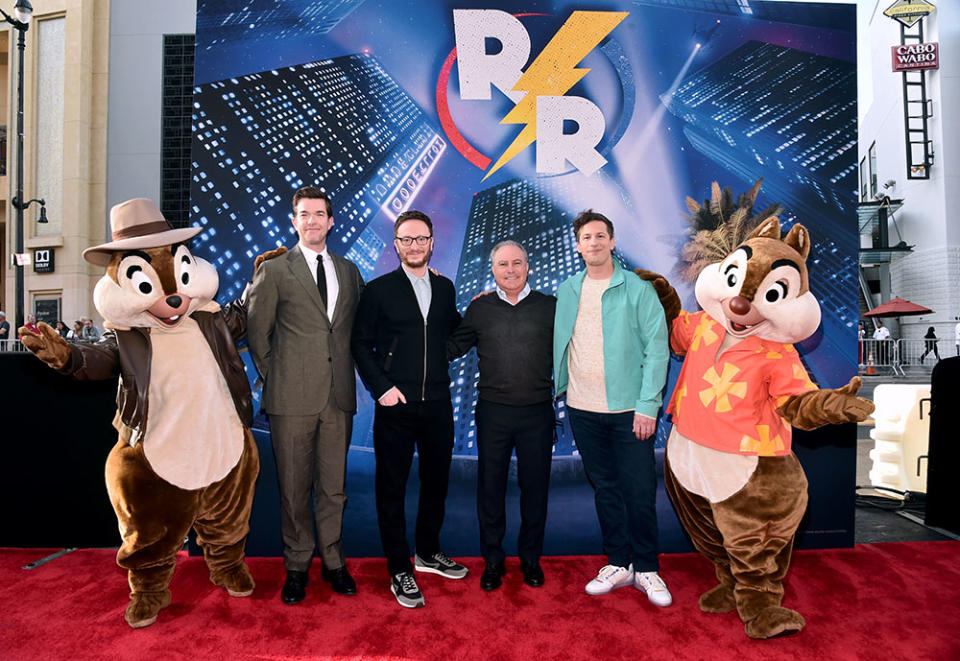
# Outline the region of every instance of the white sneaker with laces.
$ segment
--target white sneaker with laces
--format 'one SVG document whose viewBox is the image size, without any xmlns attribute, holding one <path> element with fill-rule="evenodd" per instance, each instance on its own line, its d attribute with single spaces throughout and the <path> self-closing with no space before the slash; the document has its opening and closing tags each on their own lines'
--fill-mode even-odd
<svg viewBox="0 0 960 661">
<path fill-rule="evenodd" d="M 596 596 L 606 594 L 615 589 L 630 585 L 634 581 L 632 564 L 627 567 L 623 567 L 615 565 L 607 565 L 601 568 L 597 576 L 586 585 L 585 590 L 587 594 Z"/>
<path fill-rule="evenodd" d="M 661 607 L 666 607 L 672 605 L 672 596 L 664 582 L 657 572 L 636 572 L 634 580 L 634 584 L 637 589 L 645 593 L 652 604 Z"/>
</svg>

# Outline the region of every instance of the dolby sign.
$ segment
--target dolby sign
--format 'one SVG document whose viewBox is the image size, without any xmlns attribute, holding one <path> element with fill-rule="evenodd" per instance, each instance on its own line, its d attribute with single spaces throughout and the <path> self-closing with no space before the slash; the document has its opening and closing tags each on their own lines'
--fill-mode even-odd
<svg viewBox="0 0 960 661">
<path fill-rule="evenodd" d="M 939 50 L 937 42 L 928 43 L 906 44 L 891 47 L 892 63 L 892 70 L 896 72 L 916 70 L 939 69 Z"/>
</svg>

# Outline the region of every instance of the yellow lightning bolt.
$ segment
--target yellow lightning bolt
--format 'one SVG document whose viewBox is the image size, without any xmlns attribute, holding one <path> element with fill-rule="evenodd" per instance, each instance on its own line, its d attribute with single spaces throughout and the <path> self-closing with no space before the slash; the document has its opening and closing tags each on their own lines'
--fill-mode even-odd
<svg viewBox="0 0 960 661">
<path fill-rule="evenodd" d="M 484 180 L 524 150 L 536 140 L 536 109 L 538 96 L 562 96 L 589 72 L 589 68 L 576 68 L 577 64 L 588 54 L 622 21 L 628 16 L 629 12 L 575 11 L 558 31 L 513 87 L 513 91 L 527 93 L 499 123 L 504 124 L 527 124 L 486 174 Z"/>
</svg>

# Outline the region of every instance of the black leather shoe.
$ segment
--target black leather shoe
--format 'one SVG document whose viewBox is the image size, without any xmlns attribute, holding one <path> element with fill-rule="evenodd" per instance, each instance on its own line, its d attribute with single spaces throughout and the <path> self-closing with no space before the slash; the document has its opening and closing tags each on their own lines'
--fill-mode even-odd
<svg viewBox="0 0 960 661">
<path fill-rule="evenodd" d="M 306 572 L 287 570 L 286 580 L 281 592 L 281 600 L 286 604 L 291 605 L 299 603 L 305 598 L 306 588 L 308 581 L 308 573 Z"/>
<path fill-rule="evenodd" d="M 505 567 L 503 563 L 487 563 L 480 580 L 481 588 L 486 591 L 491 591 L 499 588 L 502 584 L 502 578 L 506 572 Z"/>
<path fill-rule="evenodd" d="M 525 562 L 521 562 L 521 568 L 524 578 L 524 582 L 531 587 L 542 587 L 545 579 L 544 574 L 539 562 L 535 562 L 529 563 Z"/>
<path fill-rule="evenodd" d="M 325 567 L 322 570 L 322 578 L 331 584 L 333 591 L 339 594 L 348 595 L 356 595 L 357 591 L 356 583 L 349 573 L 345 565 L 339 568 L 330 570 Z"/>
</svg>

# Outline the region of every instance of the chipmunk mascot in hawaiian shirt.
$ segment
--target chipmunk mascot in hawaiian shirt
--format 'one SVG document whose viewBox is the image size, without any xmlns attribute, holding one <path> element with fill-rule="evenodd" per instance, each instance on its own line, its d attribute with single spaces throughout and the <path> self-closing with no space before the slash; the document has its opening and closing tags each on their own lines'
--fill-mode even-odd
<svg viewBox="0 0 960 661">
<path fill-rule="evenodd" d="M 695 216 L 712 218 L 712 225 L 700 231 L 682 254 L 696 270 L 695 296 L 702 310 L 692 313 L 681 310 L 676 292 L 657 274 L 637 272 L 656 285 L 666 312 L 672 350 L 685 358 L 668 409 L 674 424 L 666 447 L 665 483 L 680 520 L 697 550 L 713 562 L 719 584 L 699 597 L 700 609 L 712 613 L 738 612 L 748 637 L 765 638 L 800 631 L 806 623 L 799 613 L 781 606 L 794 536 L 807 507 L 807 481 L 797 457 L 791 451 L 791 426 L 808 431 L 827 424 L 864 420 L 874 408 L 870 401 L 856 396 L 861 383 L 857 376 L 840 389 L 819 389 L 810 379 L 793 344 L 813 335 L 820 323 L 820 307 L 809 288 L 806 262 L 811 240 L 805 227 L 796 223 L 783 238 L 779 221 L 770 209 L 751 220 L 760 221 L 749 235 L 745 231 L 760 182 L 733 207 L 732 196 L 713 184 L 713 199 L 702 207 L 688 197 L 688 205 Z"/>
</svg>

